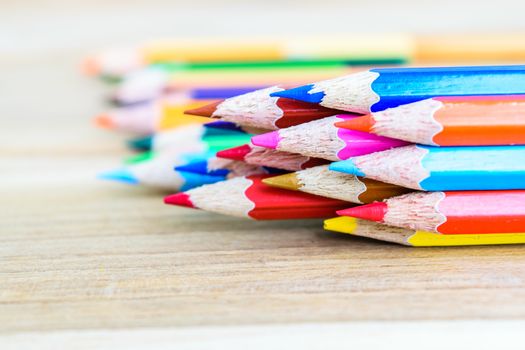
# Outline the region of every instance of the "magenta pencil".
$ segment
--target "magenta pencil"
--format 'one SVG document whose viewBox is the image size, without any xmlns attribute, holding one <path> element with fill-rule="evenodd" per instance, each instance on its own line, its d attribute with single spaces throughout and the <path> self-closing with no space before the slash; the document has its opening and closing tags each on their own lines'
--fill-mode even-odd
<svg viewBox="0 0 525 350">
<path fill-rule="evenodd" d="M 355 115 L 340 114 L 337 115 L 299 125 L 255 136 L 251 139 L 253 144 L 259 146 L 282 151 L 301 154 L 307 156 L 325 159 L 332 161 L 346 160 L 351 157 L 367 154 L 407 145 L 408 142 L 358 131 L 337 128 L 334 124 L 355 117 Z"/>
</svg>

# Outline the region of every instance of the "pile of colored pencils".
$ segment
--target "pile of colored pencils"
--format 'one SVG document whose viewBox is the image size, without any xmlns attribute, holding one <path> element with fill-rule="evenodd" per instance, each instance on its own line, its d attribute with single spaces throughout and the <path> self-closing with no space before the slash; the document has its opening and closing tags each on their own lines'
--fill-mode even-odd
<svg viewBox="0 0 525 350">
<path fill-rule="evenodd" d="M 525 243 L 525 66 L 516 65 L 416 68 L 404 67 L 367 69 L 366 65 L 405 63 L 412 58 L 389 45 L 382 51 L 374 45 L 339 51 L 327 41 L 294 41 L 299 54 L 284 55 L 290 42 L 229 43 L 230 50 L 214 42 L 191 47 L 176 43 L 99 56 L 89 60 L 87 65 L 89 72 L 120 79 L 112 99 L 119 107 L 96 118 L 98 125 L 136 135 L 128 146 L 143 152 L 129 159 L 122 169 L 101 174 L 102 178 L 159 188 L 174 193 L 165 198 L 165 203 L 201 209 L 222 214 L 263 220 L 337 217 L 325 221 L 325 229 L 413 246 L 438 246 Z M 419 38 L 414 63 L 447 58 L 455 61 L 472 59 L 456 41 L 450 39 L 448 46 L 436 38 Z M 512 46 L 523 39 L 516 37 L 500 41 L 491 48 L 470 46 L 477 59 L 508 61 L 525 59 L 525 50 Z"/>
</svg>

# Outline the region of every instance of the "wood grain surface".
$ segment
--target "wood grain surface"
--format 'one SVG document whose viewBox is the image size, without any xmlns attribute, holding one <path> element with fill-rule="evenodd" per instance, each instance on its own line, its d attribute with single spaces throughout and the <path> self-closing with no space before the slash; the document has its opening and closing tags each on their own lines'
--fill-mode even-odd
<svg viewBox="0 0 525 350">
<path fill-rule="evenodd" d="M 0 132 L 0 331 L 18 331 L 73 330 L 185 326 L 211 326 L 369 320 L 400 320 L 494 318 L 522 318 L 525 314 L 525 246 L 446 248 L 411 248 L 324 232 L 320 221 L 274 222 L 255 222 L 162 205 L 161 193 L 95 180 L 95 174 L 117 164 L 125 153 L 122 143 L 125 137 L 94 129 L 89 118 L 104 107 L 101 101 L 106 89 L 99 83 L 80 76 L 75 67 L 82 54 L 74 54 L 5 62 L 1 66 L 2 125 Z"/>
</svg>

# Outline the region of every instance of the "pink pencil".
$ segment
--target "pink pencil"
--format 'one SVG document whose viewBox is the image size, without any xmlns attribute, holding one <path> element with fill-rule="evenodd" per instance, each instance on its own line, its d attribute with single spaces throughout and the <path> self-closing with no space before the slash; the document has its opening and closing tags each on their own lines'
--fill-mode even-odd
<svg viewBox="0 0 525 350">
<path fill-rule="evenodd" d="M 334 116 L 271 132 L 255 136 L 251 139 L 253 144 L 259 146 L 293 153 L 297 153 L 312 157 L 321 158 L 333 161 L 345 160 L 351 157 L 367 154 L 407 145 L 407 142 L 358 131 L 337 128 L 334 124 L 357 116 L 345 113 Z"/>
</svg>

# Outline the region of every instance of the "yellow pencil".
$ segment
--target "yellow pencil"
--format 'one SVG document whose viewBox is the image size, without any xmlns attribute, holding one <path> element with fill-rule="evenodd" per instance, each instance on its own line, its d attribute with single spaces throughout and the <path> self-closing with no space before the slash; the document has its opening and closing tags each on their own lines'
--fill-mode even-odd
<svg viewBox="0 0 525 350">
<path fill-rule="evenodd" d="M 486 234 L 463 234 L 445 235 L 422 231 L 417 231 L 387 226 L 372 222 L 348 217 L 339 217 L 330 219 L 324 221 L 324 229 L 337 232 L 343 233 L 411 246 L 420 247 L 445 246 L 495 245 L 512 244 L 520 244 L 525 243 L 525 233 L 508 233 Z"/>
<path fill-rule="evenodd" d="M 416 36 L 397 34 L 350 34 L 298 37 L 233 39 L 210 38 L 196 39 L 161 40 L 148 43 L 139 47 L 117 50 L 109 50 L 86 60 L 84 69 L 92 75 L 104 74 L 117 76 L 149 64 L 164 62 L 235 62 L 279 60 L 340 60 L 349 64 L 409 62 L 418 64 L 428 62 L 446 61 L 503 62 L 525 60 L 525 34 L 507 34 L 503 33 L 488 35 L 483 34 Z"/>
</svg>

